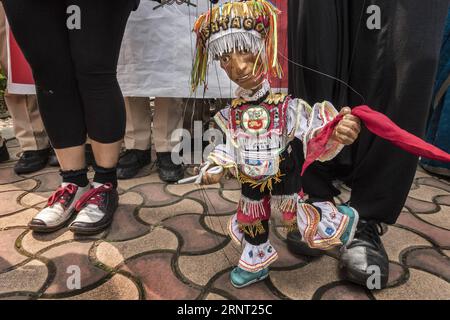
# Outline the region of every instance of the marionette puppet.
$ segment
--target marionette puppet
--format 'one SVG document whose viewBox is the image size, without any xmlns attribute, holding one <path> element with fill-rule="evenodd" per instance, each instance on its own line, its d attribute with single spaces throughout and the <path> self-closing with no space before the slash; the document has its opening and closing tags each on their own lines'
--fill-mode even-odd
<svg viewBox="0 0 450 320">
<path fill-rule="evenodd" d="M 360 133 L 360 119 L 370 131 L 413 154 L 439 160 L 450 161 L 450 155 L 399 128 L 385 116 L 363 105 L 352 109 L 344 107 L 339 114 L 330 102 L 317 103 L 312 107 L 306 102 L 285 94 L 272 92 L 268 79 L 270 73 L 281 78 L 283 72 L 278 62 L 277 29 L 278 9 L 267 0 L 254 0 L 242 2 L 232 2 L 213 7 L 197 19 L 193 28 L 197 38 L 196 53 L 192 74 L 192 90 L 201 85 L 207 86 L 206 76 L 209 63 L 218 61 L 231 80 L 239 86 L 235 98 L 230 105 L 216 114 L 215 121 L 226 136 L 226 143 L 217 145 L 208 157 L 208 161 L 199 168 L 199 175 L 194 178 L 196 183 L 203 184 L 217 183 L 228 169 L 240 182 L 242 193 L 236 214 L 230 220 L 228 229 L 232 239 L 243 246 L 243 251 L 237 267 L 232 270 L 230 278 L 233 286 L 241 288 L 264 279 L 269 275 L 269 265 L 277 259 L 277 251 L 269 241 L 269 221 L 272 212 L 280 214 L 287 229 L 298 228 L 303 240 L 311 247 L 326 250 L 351 243 L 358 221 L 358 212 L 347 205 L 336 206 L 332 199 L 306 198 L 302 190 L 301 176 L 312 162 L 332 160 L 346 145 L 352 144 Z"/>
<path fill-rule="evenodd" d="M 215 183 L 222 177 L 225 168 L 231 170 L 241 184 L 242 192 L 237 211 L 229 223 L 229 231 L 232 239 L 243 245 L 243 251 L 237 267 L 231 273 L 231 281 L 234 286 L 240 288 L 268 277 L 268 266 L 277 259 L 277 251 L 269 241 L 269 220 L 272 212 L 278 212 L 287 228 L 299 228 L 304 240 L 312 247 L 326 249 L 351 242 L 358 220 L 358 213 L 354 209 L 344 206 L 336 207 L 332 199 L 310 199 L 304 202 L 298 200 L 301 189 L 301 171 L 309 140 L 317 135 L 321 128 L 336 117 L 338 113 L 330 102 L 319 103 L 311 107 L 302 99 L 294 99 L 285 94 L 272 92 L 268 79 L 270 72 L 281 78 L 282 72 L 277 59 L 277 21 L 278 9 L 269 2 L 262 0 L 227 3 L 214 7 L 208 12 L 199 17 L 194 26 L 194 30 L 197 35 L 197 50 L 192 75 L 193 91 L 201 84 L 205 84 L 208 63 L 217 60 L 231 80 L 239 86 L 232 104 L 217 114 L 214 119 L 226 136 L 226 144 L 218 145 L 208 157 L 208 161 L 201 167 L 197 182 L 205 184 Z M 360 127 L 358 118 L 350 114 L 350 108 L 344 108 L 341 112 L 343 118 L 334 130 L 333 137 L 326 146 L 327 150 L 318 160 L 326 161 L 335 157 L 345 145 L 353 143 L 359 134 Z"/>
</svg>

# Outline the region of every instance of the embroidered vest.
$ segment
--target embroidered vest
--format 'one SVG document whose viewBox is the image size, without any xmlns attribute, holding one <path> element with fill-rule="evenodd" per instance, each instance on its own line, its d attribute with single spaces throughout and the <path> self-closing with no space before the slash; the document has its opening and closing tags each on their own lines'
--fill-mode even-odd
<svg viewBox="0 0 450 320">
<path fill-rule="evenodd" d="M 231 140 L 235 148 L 240 173 L 255 181 L 261 181 L 266 180 L 276 175 L 279 171 L 280 154 L 284 151 L 289 141 L 287 130 L 287 114 L 290 97 L 284 94 L 270 94 L 261 104 L 251 104 L 241 99 L 237 99 L 233 100 L 228 126 Z"/>
</svg>

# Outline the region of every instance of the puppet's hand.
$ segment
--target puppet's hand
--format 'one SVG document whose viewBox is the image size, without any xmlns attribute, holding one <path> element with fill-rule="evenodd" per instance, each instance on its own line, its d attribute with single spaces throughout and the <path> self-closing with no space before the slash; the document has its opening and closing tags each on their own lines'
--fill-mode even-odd
<svg viewBox="0 0 450 320">
<path fill-rule="evenodd" d="M 357 138 L 361 130 L 360 119 L 356 117 L 351 114 L 351 109 L 348 107 L 344 107 L 339 114 L 343 115 L 343 119 L 339 122 L 335 129 L 333 133 L 333 139 L 338 142 L 345 145 L 349 145 L 353 143 Z"/>
<path fill-rule="evenodd" d="M 202 178 L 202 184 L 208 185 L 213 184 L 219 183 L 224 174 L 224 171 L 223 171 L 219 173 L 212 173 L 206 172 L 206 173 Z"/>
<path fill-rule="evenodd" d="M 210 167 L 205 171 L 204 172 L 201 177 L 201 183 L 205 185 L 215 184 L 219 182 L 225 173 L 225 172 L 221 166 L 213 166 L 215 167 Z M 204 165 L 201 166 L 196 168 L 195 167 L 194 171 L 196 174 L 200 174 Z"/>
</svg>

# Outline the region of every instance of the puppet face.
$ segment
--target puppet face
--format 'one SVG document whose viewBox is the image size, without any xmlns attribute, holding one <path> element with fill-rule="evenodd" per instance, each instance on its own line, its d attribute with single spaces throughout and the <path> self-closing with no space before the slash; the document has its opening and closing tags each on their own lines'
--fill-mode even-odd
<svg viewBox="0 0 450 320">
<path fill-rule="evenodd" d="M 221 67 L 225 70 L 230 79 L 239 86 L 247 90 L 257 90 L 263 81 L 265 76 L 262 72 L 261 59 L 257 59 L 256 55 L 247 51 L 242 51 L 238 52 L 236 51 L 231 53 L 225 53 L 219 58 Z M 255 63 L 257 64 L 255 69 Z"/>
</svg>

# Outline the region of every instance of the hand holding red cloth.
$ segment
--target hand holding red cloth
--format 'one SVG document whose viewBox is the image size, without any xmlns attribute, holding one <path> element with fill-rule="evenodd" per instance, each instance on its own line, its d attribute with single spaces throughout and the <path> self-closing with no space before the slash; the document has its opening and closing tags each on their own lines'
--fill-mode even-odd
<svg viewBox="0 0 450 320">
<path fill-rule="evenodd" d="M 390 142 L 404 150 L 414 155 L 440 161 L 450 162 L 450 155 L 442 150 L 424 141 L 418 137 L 400 128 L 385 115 L 372 109 L 365 105 L 353 108 L 351 114 L 359 118 L 365 124 L 366 128 L 374 134 Z M 339 115 L 330 122 L 312 139 L 308 142 L 306 159 L 303 165 L 301 174 L 302 176 L 307 168 L 325 152 L 327 143 L 331 138 L 335 128 L 339 122 L 343 117 L 343 115 Z"/>
</svg>

